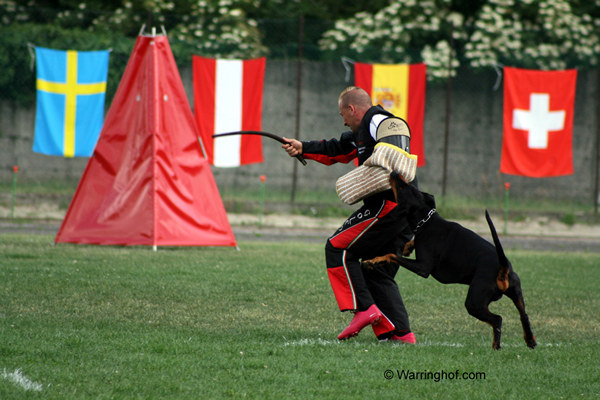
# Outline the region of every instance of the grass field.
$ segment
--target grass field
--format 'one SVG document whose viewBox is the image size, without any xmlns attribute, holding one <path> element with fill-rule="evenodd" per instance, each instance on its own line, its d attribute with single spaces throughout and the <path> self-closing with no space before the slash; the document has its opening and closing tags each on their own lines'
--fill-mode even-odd
<svg viewBox="0 0 600 400">
<path fill-rule="evenodd" d="M 600 254 L 508 252 L 522 281 L 526 304 L 539 346 L 533 351 L 524 345 L 518 314 L 506 297 L 493 305 L 491 310 L 504 316 L 503 350 L 491 351 L 491 328 L 469 316 L 464 308 L 465 286 L 443 285 L 401 269 L 397 276 L 419 345 L 377 343 L 369 327 L 351 341 L 337 342 L 336 337 L 352 316 L 338 312 L 325 272 L 323 246 L 303 243 L 242 242 L 239 251 L 229 248 L 160 248 L 157 252 L 144 248 L 68 245 L 53 245 L 50 235 L 0 235 L 0 399 L 217 399 L 221 398 L 282 399 L 292 398 L 457 399 L 549 399 L 598 398 L 600 387 L 598 376 L 600 310 Z"/>
</svg>

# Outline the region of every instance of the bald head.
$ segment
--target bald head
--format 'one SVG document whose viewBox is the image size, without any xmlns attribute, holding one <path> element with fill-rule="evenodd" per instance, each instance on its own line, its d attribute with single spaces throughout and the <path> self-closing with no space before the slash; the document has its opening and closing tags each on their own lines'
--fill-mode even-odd
<svg viewBox="0 0 600 400">
<path fill-rule="evenodd" d="M 368 93 L 364 89 L 354 86 L 350 86 L 343 90 L 340 95 L 338 99 L 338 105 L 344 107 L 352 105 L 359 109 L 369 109 L 372 105 L 372 101 Z"/>
<path fill-rule="evenodd" d="M 344 122 L 344 125 L 350 127 L 353 132 L 357 133 L 362 119 L 369 108 L 372 107 L 372 102 L 370 97 L 366 91 L 357 87 L 347 87 L 340 95 L 338 99 L 339 110 Z"/>
</svg>

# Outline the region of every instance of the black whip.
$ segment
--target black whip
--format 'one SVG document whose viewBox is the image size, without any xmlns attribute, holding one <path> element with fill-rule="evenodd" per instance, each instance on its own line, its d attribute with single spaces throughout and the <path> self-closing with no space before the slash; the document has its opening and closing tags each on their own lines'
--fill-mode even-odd
<svg viewBox="0 0 600 400">
<path fill-rule="evenodd" d="M 247 130 L 242 131 L 236 131 L 232 132 L 220 133 L 212 135 L 213 138 L 236 135 L 242 135 L 246 134 L 251 135 L 258 135 L 268 137 L 273 139 L 283 144 L 290 144 L 281 137 L 275 134 L 267 132 L 261 131 Z M 305 160 L 300 153 L 295 156 L 303 165 L 307 165 Z"/>
</svg>

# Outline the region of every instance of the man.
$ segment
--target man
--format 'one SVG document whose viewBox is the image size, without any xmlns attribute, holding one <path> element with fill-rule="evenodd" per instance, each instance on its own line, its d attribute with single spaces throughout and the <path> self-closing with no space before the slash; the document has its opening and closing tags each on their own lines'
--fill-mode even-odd
<svg viewBox="0 0 600 400">
<path fill-rule="evenodd" d="M 339 334 L 338 339 L 344 340 L 357 335 L 366 325 L 371 325 L 378 339 L 416 343 L 416 339 L 410 328 L 407 311 L 394 278 L 399 267 L 391 264 L 383 268 L 371 269 L 362 268 L 359 261 L 402 249 L 412 235 L 399 207 L 397 207 L 391 189 L 364 197 L 362 207 L 352 214 L 328 240 L 325 249 L 328 274 L 340 311 L 351 311 L 355 313 L 351 323 Z M 371 156 L 378 141 L 386 135 L 380 127 L 389 126 L 391 120 L 403 125 L 409 136 L 388 136 L 385 140 L 407 151 L 410 134 L 406 122 L 394 116 L 380 106 L 374 106 L 368 93 L 359 87 L 347 87 L 338 98 L 339 111 L 345 124 L 351 131 L 342 133 L 340 140 L 302 141 L 284 138 L 288 144 L 281 145 L 291 157 L 301 154 L 307 159 L 312 159 L 328 165 L 338 162 L 348 162 L 356 157 L 360 166 Z"/>
</svg>

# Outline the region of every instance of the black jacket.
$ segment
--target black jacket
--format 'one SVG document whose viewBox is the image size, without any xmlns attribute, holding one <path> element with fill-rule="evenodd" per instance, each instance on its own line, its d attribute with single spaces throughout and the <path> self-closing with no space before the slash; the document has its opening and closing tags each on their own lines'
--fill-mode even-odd
<svg viewBox="0 0 600 400">
<path fill-rule="evenodd" d="M 377 114 L 383 114 L 389 117 L 394 115 L 384 109 L 378 105 L 372 107 L 366 112 L 361 121 L 357 134 L 350 131 L 343 132 L 339 139 L 303 141 L 303 158 L 310 159 L 329 165 L 339 162 L 347 163 L 358 156 L 358 164 L 362 165 L 366 159 L 370 157 L 374 149 L 376 142 L 370 134 L 369 127 L 372 117 Z"/>
</svg>

